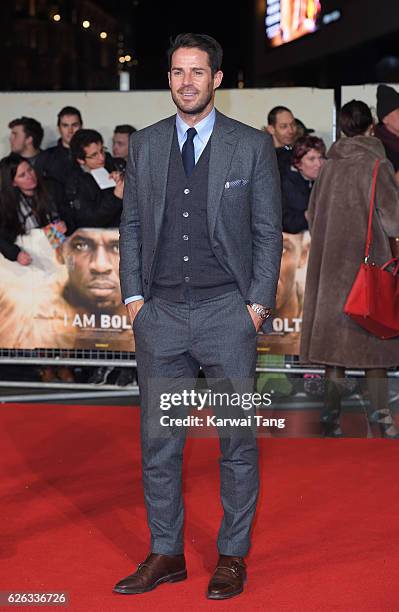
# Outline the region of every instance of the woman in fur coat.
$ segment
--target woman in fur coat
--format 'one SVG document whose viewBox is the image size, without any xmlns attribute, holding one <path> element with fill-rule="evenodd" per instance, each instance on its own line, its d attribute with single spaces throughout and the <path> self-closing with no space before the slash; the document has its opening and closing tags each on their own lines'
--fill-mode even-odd
<svg viewBox="0 0 399 612">
<path fill-rule="evenodd" d="M 308 221 L 312 236 L 306 282 L 301 340 L 301 362 L 326 365 L 325 410 L 322 420 L 325 425 L 325 434 L 332 437 L 343 436 L 340 426 L 341 394 L 346 368 L 360 368 L 366 371 L 370 404 L 369 421 L 378 423 L 384 437 L 399 438 L 389 407 L 387 368 L 399 366 L 399 337 L 382 341 L 358 325 L 342 311 L 364 256 L 373 169 L 378 158 L 380 162 L 377 178 L 371 254 L 371 261 L 381 265 L 391 258 L 390 237 L 399 237 L 399 192 L 391 164 L 386 158 L 383 146 L 380 141 L 372 136 L 373 120 L 369 107 L 362 102 L 353 100 L 343 107 L 340 116 L 340 127 L 345 136 L 334 143 L 312 191 L 308 212 Z"/>
</svg>

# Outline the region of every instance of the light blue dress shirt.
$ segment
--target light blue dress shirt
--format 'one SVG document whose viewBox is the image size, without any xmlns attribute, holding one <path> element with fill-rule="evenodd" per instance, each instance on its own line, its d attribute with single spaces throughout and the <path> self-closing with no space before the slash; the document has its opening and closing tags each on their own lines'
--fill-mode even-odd
<svg viewBox="0 0 399 612">
<path fill-rule="evenodd" d="M 214 126 L 216 115 L 215 110 L 213 107 L 211 111 L 207 116 L 194 126 L 197 132 L 197 133 L 193 140 L 195 157 L 195 163 L 197 163 L 211 136 Z M 187 138 L 187 131 L 191 126 L 185 123 L 177 113 L 176 118 L 176 126 L 178 142 L 180 150 L 180 152 Z M 124 300 L 125 305 L 131 302 L 143 299 L 142 295 L 130 296 Z"/>
<path fill-rule="evenodd" d="M 197 163 L 211 136 L 214 127 L 215 119 L 215 109 L 213 108 L 211 112 L 195 126 L 190 126 L 183 121 L 179 115 L 176 115 L 176 128 L 180 152 L 187 138 L 187 130 L 191 127 L 195 127 L 197 134 L 194 138 L 193 143 L 194 143 L 195 163 Z"/>
</svg>

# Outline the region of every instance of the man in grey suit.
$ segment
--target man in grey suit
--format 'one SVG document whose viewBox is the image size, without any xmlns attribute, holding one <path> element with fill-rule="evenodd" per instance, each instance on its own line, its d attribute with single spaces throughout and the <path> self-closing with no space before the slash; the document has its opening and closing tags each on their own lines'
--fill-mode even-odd
<svg viewBox="0 0 399 612">
<path fill-rule="evenodd" d="M 133 323 L 141 398 L 141 436 L 144 491 L 151 538 L 151 553 L 138 569 L 115 586 L 114 591 L 125 594 L 142 593 L 153 589 L 162 583 L 183 580 L 187 576 L 183 548 L 183 504 L 181 490 L 181 476 L 185 431 L 174 429 L 170 435 L 160 434 L 160 393 L 154 392 L 160 379 L 179 385 L 196 377 L 201 366 L 208 380 L 253 380 L 256 366 L 256 335 L 259 328 L 270 329 L 269 317 L 275 301 L 282 247 L 279 177 L 274 149 L 269 135 L 226 117 L 214 109 L 214 95 L 222 80 L 222 49 L 217 41 L 206 35 L 180 34 L 169 49 L 169 84 L 177 114 L 131 135 L 125 183 L 124 203 L 120 232 L 120 275 L 123 298 Z M 220 463 L 221 493 L 224 514 L 218 537 L 219 560 L 208 587 L 207 598 L 225 599 L 242 593 L 246 570 L 244 559 L 250 545 L 250 532 L 258 494 L 258 456 L 255 436 L 230 427 L 220 439 L 221 459 Z"/>
</svg>

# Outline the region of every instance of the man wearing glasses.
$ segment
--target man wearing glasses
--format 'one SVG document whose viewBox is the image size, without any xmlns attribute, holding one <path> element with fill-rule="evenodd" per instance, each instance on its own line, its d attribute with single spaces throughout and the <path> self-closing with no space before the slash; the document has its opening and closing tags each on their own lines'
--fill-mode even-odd
<svg viewBox="0 0 399 612">
<path fill-rule="evenodd" d="M 111 156 L 105 152 L 102 135 L 94 129 L 81 129 L 76 132 L 71 141 L 70 146 L 73 158 L 77 161 L 78 165 L 67 180 L 66 187 L 67 210 L 64 215 L 69 234 L 81 227 L 97 227 L 108 228 L 119 227 L 122 204 L 124 181 L 123 174 L 115 170 Z"/>
</svg>

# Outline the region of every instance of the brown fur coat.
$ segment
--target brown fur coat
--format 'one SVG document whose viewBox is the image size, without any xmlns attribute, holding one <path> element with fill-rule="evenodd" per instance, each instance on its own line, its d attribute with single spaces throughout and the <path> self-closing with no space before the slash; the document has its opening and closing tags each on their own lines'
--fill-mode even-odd
<svg viewBox="0 0 399 612">
<path fill-rule="evenodd" d="M 377 157 L 381 160 L 377 181 L 372 243 L 370 260 L 380 265 L 392 257 L 388 237 L 399 236 L 399 191 L 395 182 L 393 168 L 385 156 L 384 148 L 377 138 L 365 136 L 357 136 L 350 138 L 342 138 L 331 147 L 328 157 L 313 188 L 308 211 L 311 234 L 311 244 L 306 282 L 301 340 L 301 361 L 305 363 L 315 363 L 357 368 L 395 367 L 399 365 L 399 339 L 380 340 L 352 321 L 342 310 L 364 255 L 373 168 Z"/>
</svg>

